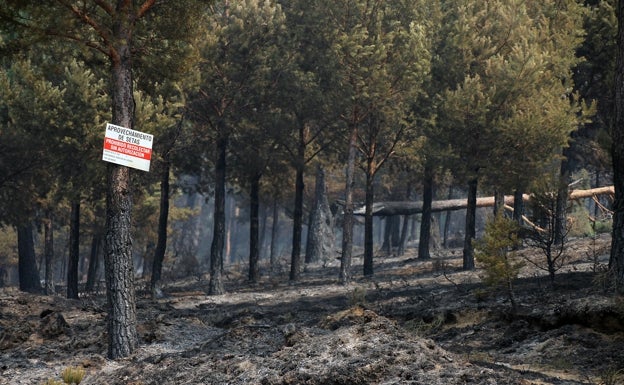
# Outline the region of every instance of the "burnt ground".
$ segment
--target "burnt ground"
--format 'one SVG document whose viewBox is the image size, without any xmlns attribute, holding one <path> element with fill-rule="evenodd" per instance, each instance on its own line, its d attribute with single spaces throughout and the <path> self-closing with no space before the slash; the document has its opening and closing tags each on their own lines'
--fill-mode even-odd
<svg viewBox="0 0 624 385">
<path fill-rule="evenodd" d="M 554 288 L 542 271 L 527 263 L 514 289 L 518 306 L 514 312 L 503 290 L 485 287 L 480 277 L 483 271 L 461 272 L 461 250 L 445 250 L 426 262 L 413 257 L 377 257 L 374 278 L 361 278 L 361 259 L 354 260 L 354 283 L 346 287 L 337 284 L 338 262 L 334 260 L 326 266 L 308 266 L 299 283 L 288 285 L 286 271 L 253 287 L 245 282 L 244 266 L 231 266 L 228 271 L 227 295 L 206 297 L 207 281 L 195 279 L 168 282 L 164 288 L 167 297 L 152 301 L 139 283 L 137 308 L 141 346 L 133 356 L 115 361 L 106 359 L 106 296 L 94 295 L 75 300 L 22 293 L 13 288 L 0 289 L 0 384 L 40 384 L 59 377 L 63 368 L 79 366 L 87 372 L 82 384 L 135 385 L 176 384 L 446 384 L 624 384 L 624 377 L 624 300 L 603 287 L 609 237 L 571 241 L 569 261 L 557 274 Z M 534 258 L 532 250 L 522 250 L 527 257 Z"/>
</svg>

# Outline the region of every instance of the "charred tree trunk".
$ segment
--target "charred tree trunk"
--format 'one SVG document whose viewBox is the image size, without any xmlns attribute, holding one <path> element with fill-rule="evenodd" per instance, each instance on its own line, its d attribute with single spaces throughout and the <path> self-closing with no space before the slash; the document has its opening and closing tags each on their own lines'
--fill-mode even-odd
<svg viewBox="0 0 624 385">
<path fill-rule="evenodd" d="M 555 230 L 555 244 L 560 246 L 564 241 L 565 235 L 567 232 L 567 209 L 569 193 L 568 188 L 570 177 L 569 163 L 566 159 L 566 156 L 570 156 L 568 147 L 564 151 L 564 158 L 561 162 L 560 179 L 557 195 Z"/>
<path fill-rule="evenodd" d="M 302 236 L 303 214 L 303 205 L 304 181 L 303 177 L 304 169 L 303 163 L 297 165 L 295 188 L 295 203 L 293 217 L 293 233 L 291 255 L 291 266 L 289 279 L 292 283 L 298 281 L 301 269 L 301 248 Z"/>
<path fill-rule="evenodd" d="M 516 223 L 521 226 L 525 223 L 523 217 L 525 210 L 523 195 L 523 191 L 518 189 L 514 191 L 514 205 L 513 218 Z"/>
<path fill-rule="evenodd" d="M 97 273 L 99 265 L 99 257 L 102 237 L 99 233 L 95 233 L 92 238 L 90 255 L 88 268 L 87 279 L 85 287 L 85 292 L 93 292 L 95 288 L 95 284 L 97 277 Z"/>
<path fill-rule="evenodd" d="M 109 341 L 108 354 L 109 358 L 114 359 L 125 357 L 133 353 L 138 345 L 135 290 L 134 285 L 134 270 L 132 254 L 131 221 L 132 202 L 130 180 L 130 171 L 127 167 L 108 163 L 107 180 L 107 206 L 105 267 L 107 287 L 107 297 L 109 309 L 108 322 L 108 337 Z M 112 71 L 112 120 L 114 124 L 132 129 L 135 105 L 133 94 L 132 61 L 132 51 L 130 46 L 135 19 L 131 10 L 120 6 L 113 27 L 113 39 L 117 45 L 115 52 L 111 55 Z"/>
<path fill-rule="evenodd" d="M 465 235 L 463 251 L 463 270 L 471 270 L 475 268 L 474 254 L 473 241 L 476 236 L 476 204 L 477 196 L 478 178 L 476 177 L 468 182 L 468 194 L 466 218 L 465 229 Z"/>
<path fill-rule="evenodd" d="M 448 247 L 448 235 L 450 228 L 451 218 L 452 212 L 450 211 L 446 211 L 445 216 L 444 222 L 443 237 L 443 247 L 446 248 Z M 449 185 L 448 195 L 447 199 L 449 200 L 452 199 L 453 191 L 453 187 Z"/>
<path fill-rule="evenodd" d="M 251 176 L 250 185 L 250 216 L 249 265 L 249 281 L 252 283 L 257 283 L 259 279 L 259 252 L 260 248 L 259 241 L 259 195 L 261 174 L 258 173 Z"/>
<path fill-rule="evenodd" d="M 162 171 L 160 185 L 161 194 L 160 199 L 159 215 L 157 244 L 154 253 L 150 286 L 152 298 L 155 296 L 160 284 L 162 273 L 162 268 L 167 245 L 167 233 L 169 210 L 170 188 L 169 174 L 170 172 L 170 163 L 165 160 Z"/>
<path fill-rule="evenodd" d="M 80 201 L 76 198 L 71 204 L 70 223 L 69 246 L 69 255 L 67 275 L 67 298 L 72 299 L 79 299 L 78 278 L 78 268 L 80 256 L 79 250 L 80 222 Z"/>
<path fill-rule="evenodd" d="M 278 240 L 277 239 L 279 227 L 279 213 L 277 199 L 273 199 L 272 216 L 271 238 L 270 251 L 270 257 L 269 255 L 270 261 L 271 270 L 274 274 L 277 266 L 277 244 Z"/>
<path fill-rule="evenodd" d="M 409 216 L 405 215 L 404 214 L 401 232 L 399 245 L 397 253 L 399 256 L 403 256 L 405 252 L 408 235 L 409 227 Z M 412 184 L 408 182 L 405 195 L 405 200 L 410 200 L 412 193 Z"/>
<path fill-rule="evenodd" d="M 53 214 L 51 210 L 47 210 L 46 217 L 43 222 L 44 226 L 44 250 L 45 272 L 45 279 L 44 294 L 51 295 L 55 293 L 54 285 L 53 270 L 54 248 Z"/>
<path fill-rule="evenodd" d="M 611 150 L 614 180 L 615 195 L 613 205 L 613 221 L 611 251 L 609 265 L 610 270 L 614 276 L 617 288 L 621 291 L 624 286 L 624 0 L 619 0 L 617 3 L 618 26 L 616 64 L 614 92 L 615 99 L 614 108 L 614 122 L 612 132 L 612 146 Z"/>
<path fill-rule="evenodd" d="M 351 280 L 351 274 L 350 272 L 352 259 L 353 237 L 354 214 L 353 195 L 354 179 L 358 131 L 357 124 L 351 127 L 349 142 L 347 163 L 346 167 L 345 200 L 343 220 L 342 237 L 341 263 L 339 277 L 340 282 L 344 285 L 349 284 Z"/>
<path fill-rule="evenodd" d="M 418 251 L 418 259 L 430 259 L 430 242 L 431 232 L 432 212 L 433 190 L 434 189 L 433 182 L 433 174 L 427 165 L 423 182 L 423 202 Z"/>
<path fill-rule="evenodd" d="M 225 226 L 225 195 L 226 173 L 226 160 L 228 140 L 228 136 L 222 133 L 217 140 L 216 147 L 215 178 L 214 209 L 214 227 L 210 258 L 210 268 L 209 295 L 219 295 L 224 293 L 224 288 L 222 280 L 222 274 L 224 258 L 224 252 L 226 231 Z"/>
<path fill-rule="evenodd" d="M 503 191 L 499 189 L 495 190 L 494 198 L 495 200 L 493 213 L 495 217 L 499 215 L 504 215 L 505 196 Z"/>
<path fill-rule="evenodd" d="M 374 188 L 373 184 L 374 176 L 374 171 L 372 167 L 372 162 L 369 158 L 368 162 L 366 176 L 365 203 L 365 229 L 364 250 L 363 273 L 364 277 L 374 275 L 373 262 L 373 249 L 374 245 L 373 238 L 373 219 L 372 210 L 374 199 Z M 391 221 L 390 217 L 386 220 Z"/>
<path fill-rule="evenodd" d="M 306 139 L 306 128 L 304 123 L 299 123 L 299 141 L 297 149 L 297 158 L 295 164 L 296 168 L 295 193 L 295 198 L 293 214 L 293 233 L 291 255 L 291 267 L 289 279 L 292 283 L 298 281 L 301 269 L 301 244 L 302 240 L 303 210 L 304 178 L 305 159 Z"/>
<path fill-rule="evenodd" d="M 19 287 L 21 291 L 32 293 L 41 293 L 42 290 L 40 282 L 40 278 L 35 253 L 32 226 L 29 224 L 17 226 L 18 246 L 18 263 Z"/>
</svg>

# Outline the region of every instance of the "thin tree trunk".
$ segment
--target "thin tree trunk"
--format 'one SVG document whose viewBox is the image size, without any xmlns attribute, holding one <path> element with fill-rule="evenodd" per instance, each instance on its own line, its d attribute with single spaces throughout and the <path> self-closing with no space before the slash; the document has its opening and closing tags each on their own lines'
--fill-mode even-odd
<svg viewBox="0 0 624 385">
<path fill-rule="evenodd" d="M 295 198 L 293 216 L 293 233 L 291 255 L 291 268 L 289 278 L 291 282 L 296 282 L 299 278 L 301 267 L 301 248 L 302 236 L 303 214 L 304 175 L 305 157 L 305 136 L 304 131 L 305 127 L 301 123 L 300 130 L 298 151 L 296 163 Z"/>
<path fill-rule="evenodd" d="M 466 218 L 465 229 L 465 237 L 463 251 L 463 270 L 471 270 L 475 268 L 474 254 L 473 241 L 476 236 L 476 202 L 477 194 L 478 180 L 476 177 L 468 182 L 468 194 Z"/>
<path fill-rule="evenodd" d="M 372 208 L 374 200 L 374 188 L 373 184 L 374 176 L 374 171 L 371 158 L 368 161 L 366 176 L 365 201 L 365 229 L 364 250 L 363 273 L 364 277 L 374 275 L 373 262 L 373 251 L 374 246 L 373 237 L 373 221 Z M 389 238 L 387 242 L 391 243 L 391 235 L 388 234 Z M 392 222 L 390 217 L 385 220 Z"/>
<path fill-rule="evenodd" d="M 402 217 L 403 219 L 400 238 L 397 253 L 398 256 L 403 256 L 405 253 L 407 239 L 409 228 L 409 216 L 406 215 Z"/>
<path fill-rule="evenodd" d="M 74 299 L 79 299 L 78 280 L 78 268 L 80 255 L 79 251 L 80 219 L 80 201 L 76 199 L 71 202 L 70 225 L 69 248 L 69 255 L 67 275 L 67 298 Z"/>
<path fill-rule="evenodd" d="M 514 205 L 513 218 L 516 223 L 521 226 L 525 223 L 523 217 L 525 210 L 523 195 L 523 191 L 517 188 L 514 192 Z"/>
<path fill-rule="evenodd" d="M 615 193 L 613 205 L 613 218 L 611 252 L 610 256 L 609 267 L 615 279 L 616 286 L 619 291 L 624 287 L 624 0 L 619 0 L 617 4 L 618 30 L 614 93 L 615 98 L 614 117 L 614 122 L 612 132 L 612 146 L 611 150 Z"/>
<path fill-rule="evenodd" d="M 569 164 L 565 157 L 570 155 L 568 149 L 564 149 L 564 159 L 561 161 L 560 180 L 557 193 L 555 224 L 555 244 L 559 245 L 563 243 L 567 230 L 567 207 L 569 194 L 568 187 L 570 177 Z"/>
<path fill-rule="evenodd" d="M 150 286 L 152 298 L 158 293 L 155 292 L 159 289 L 162 273 L 162 268 L 167 246 L 167 233 L 169 210 L 170 188 L 169 174 L 170 172 L 170 163 L 166 160 L 163 165 L 163 169 L 161 174 L 160 189 L 161 191 L 159 213 L 158 232 L 157 244 L 154 253 Z"/>
<path fill-rule="evenodd" d="M 354 125 L 351 129 L 349 143 L 347 164 L 346 168 L 345 201 L 343 219 L 342 239 L 341 262 L 339 277 L 340 282 L 344 285 L 349 284 L 351 280 L 351 274 L 350 272 L 352 259 L 353 237 L 353 230 L 354 218 L 353 213 L 354 209 L 353 200 L 354 175 L 355 171 L 356 149 L 358 133 L 357 125 Z"/>
<path fill-rule="evenodd" d="M 46 217 L 44 221 L 44 250 L 45 272 L 45 282 L 44 293 L 47 295 L 51 295 L 55 293 L 54 285 L 53 270 L 54 248 L 53 213 L 52 215 L 52 210 L 46 210 Z"/>
<path fill-rule="evenodd" d="M 18 246 L 18 263 L 19 287 L 21 291 L 32 293 L 41 293 L 42 290 L 40 282 L 40 278 L 35 253 L 32 226 L 29 224 L 17 226 Z"/>
<path fill-rule="evenodd" d="M 500 214 L 500 215 L 504 215 L 505 196 L 503 191 L 499 189 L 496 189 L 494 194 L 494 198 L 495 200 L 493 213 L 495 217 Z"/>
<path fill-rule="evenodd" d="M 91 245 L 91 249 L 89 261 L 87 279 L 85 287 L 85 292 L 93 292 L 95 287 L 95 283 L 97 278 L 97 272 L 99 265 L 99 257 L 101 246 L 101 235 L 97 232 L 93 234 Z"/>
<path fill-rule="evenodd" d="M 279 222 L 279 213 L 277 200 L 275 197 L 273 201 L 272 216 L 271 238 L 270 251 L 270 260 L 271 272 L 274 273 L 276 269 L 277 265 L 277 244 L 278 240 L 277 240 L 279 225 L 278 220 Z"/>
<path fill-rule="evenodd" d="M 430 259 L 430 252 L 431 226 L 432 215 L 433 187 L 433 174 L 427 165 L 423 182 L 423 204 L 421 220 L 418 254 L 418 259 Z"/>
<path fill-rule="evenodd" d="M 445 216 L 444 226 L 443 233 L 443 247 L 446 248 L 448 247 L 448 238 L 450 227 L 452 211 L 446 211 Z M 447 199 L 452 199 L 453 191 L 453 187 L 449 186 L 448 194 Z"/>
<path fill-rule="evenodd" d="M 250 219 L 249 268 L 249 281 L 252 283 L 257 283 L 259 279 L 259 251 L 260 247 L 259 242 L 259 195 L 261 174 L 258 173 L 251 176 L 250 185 Z"/>
<path fill-rule="evenodd" d="M 217 145 L 216 149 L 217 157 L 215 164 L 215 182 L 214 205 L 214 230 L 211 248 L 210 270 L 209 295 L 219 295 L 225 293 L 222 278 L 222 274 L 224 257 L 225 235 L 225 195 L 226 173 L 226 158 L 228 139 L 226 135 L 221 134 L 217 141 Z"/>
</svg>

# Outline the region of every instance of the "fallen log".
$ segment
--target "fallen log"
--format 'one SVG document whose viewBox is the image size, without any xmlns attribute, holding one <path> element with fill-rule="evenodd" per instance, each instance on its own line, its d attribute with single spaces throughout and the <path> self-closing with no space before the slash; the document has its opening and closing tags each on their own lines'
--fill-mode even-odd
<svg viewBox="0 0 624 385">
<path fill-rule="evenodd" d="M 423 201 L 388 201 L 386 202 L 377 202 L 373 204 L 373 216 L 412 215 L 422 213 Z M 432 202 L 432 212 L 450 211 L 466 209 L 467 205 L 467 198 L 459 198 L 461 199 L 440 200 Z M 572 190 L 568 199 L 575 200 L 587 198 L 592 198 L 599 195 L 614 195 L 614 186 L 608 186 L 584 190 Z M 495 199 L 493 196 L 477 198 L 476 208 L 483 207 L 494 207 Z M 354 215 L 365 216 L 365 205 L 354 210 Z M 514 201 L 514 196 L 505 196 L 505 204 L 512 206 Z M 527 194 L 523 194 L 523 201 L 530 201 L 531 195 Z"/>
</svg>

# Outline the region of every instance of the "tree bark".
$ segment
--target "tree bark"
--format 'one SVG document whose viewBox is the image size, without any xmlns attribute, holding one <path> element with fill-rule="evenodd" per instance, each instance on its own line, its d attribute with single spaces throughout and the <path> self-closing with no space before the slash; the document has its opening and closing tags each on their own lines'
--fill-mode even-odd
<svg viewBox="0 0 624 385">
<path fill-rule="evenodd" d="M 350 284 L 351 279 L 351 274 L 350 272 L 352 259 L 353 237 L 354 213 L 353 198 L 354 176 L 355 170 L 356 150 L 358 131 L 357 125 L 351 126 L 346 169 L 345 196 L 344 212 L 343 217 L 342 239 L 341 262 L 339 277 L 340 282 L 344 285 Z"/>
<path fill-rule="evenodd" d="M 430 249 L 431 223 L 432 217 L 433 185 L 433 175 L 429 168 L 427 167 L 423 181 L 423 200 L 421 221 L 418 254 L 418 258 L 426 260 L 430 258 Z"/>
<path fill-rule="evenodd" d="M 161 191 L 159 213 L 158 232 L 157 244 L 154 253 L 150 286 L 152 298 L 155 296 L 160 284 L 162 272 L 162 268 L 167 246 L 167 234 L 169 210 L 170 188 L 169 174 L 170 172 L 170 163 L 165 160 L 161 174 L 160 189 Z"/>
<path fill-rule="evenodd" d="M 44 226 L 44 249 L 45 271 L 45 280 L 44 293 L 47 295 L 51 295 L 55 293 L 53 271 L 54 249 L 54 241 L 53 218 L 52 210 L 46 210 L 46 217 L 43 222 Z"/>
<path fill-rule="evenodd" d="M 32 226 L 29 224 L 24 225 L 17 227 L 18 245 L 18 264 L 19 286 L 21 291 L 32 293 L 40 293 L 42 291 L 35 253 Z"/>
<path fill-rule="evenodd" d="M 611 151 L 612 159 L 615 194 L 613 205 L 613 218 L 611 252 L 609 264 L 609 268 L 613 275 L 618 291 L 621 291 L 624 286 L 624 0 L 619 0 L 617 4 L 618 29 L 617 38 L 617 47 L 615 77 L 614 92 L 615 101 L 614 106 L 614 124 L 612 130 L 612 146 Z"/>
<path fill-rule="evenodd" d="M 69 245 L 69 255 L 67 277 L 67 298 L 72 299 L 79 299 L 78 278 L 78 270 L 80 255 L 79 250 L 80 240 L 79 242 L 80 230 L 80 201 L 76 199 L 71 202 L 70 224 Z"/>
<path fill-rule="evenodd" d="M 467 210 L 465 228 L 465 235 L 463 251 L 463 270 L 471 270 L 475 268 L 474 254 L 473 241 L 476 236 L 476 220 L 477 194 L 478 180 L 476 177 L 470 181 L 469 180 L 468 189 Z"/>
<path fill-rule="evenodd" d="M 250 185 L 250 219 L 249 270 L 249 281 L 252 283 L 257 283 L 259 279 L 259 251 L 260 247 L 259 242 L 259 195 L 261 174 L 257 173 L 251 176 Z"/>
<path fill-rule="evenodd" d="M 214 206 L 214 225 L 213 238 L 211 246 L 210 269 L 209 295 L 219 295 L 224 293 L 224 288 L 222 280 L 222 273 L 224 258 L 225 236 L 225 195 L 226 173 L 226 158 L 228 141 L 228 137 L 224 134 L 220 134 L 216 144 L 215 181 Z"/>
<path fill-rule="evenodd" d="M 109 358 L 114 359 L 125 357 L 133 353 L 138 345 L 135 290 L 134 285 L 134 270 L 132 254 L 131 221 L 132 203 L 130 181 L 130 171 L 127 167 L 109 163 L 107 170 L 107 196 L 105 270 L 109 311 L 108 320 Z M 112 123 L 132 130 L 135 104 L 133 94 L 132 61 L 132 33 L 136 19 L 133 9 L 123 2 L 118 2 L 112 29 L 113 48 L 110 56 L 112 67 L 111 71 Z"/>
</svg>

